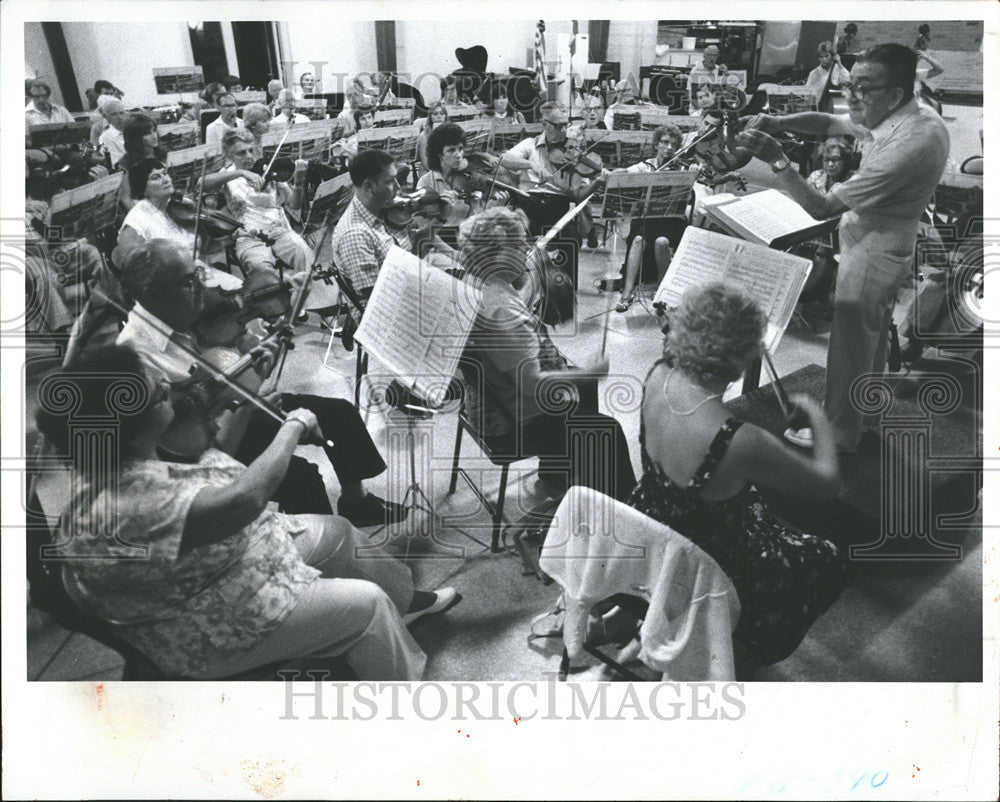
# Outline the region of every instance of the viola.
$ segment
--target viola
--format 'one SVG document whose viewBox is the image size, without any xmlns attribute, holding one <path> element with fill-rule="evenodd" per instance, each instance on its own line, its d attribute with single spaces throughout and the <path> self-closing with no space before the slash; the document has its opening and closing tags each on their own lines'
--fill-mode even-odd
<svg viewBox="0 0 1000 802">
<path fill-rule="evenodd" d="M 166 213 L 178 225 L 187 230 L 204 232 L 212 239 L 224 239 L 233 235 L 242 227 L 242 223 L 231 216 L 217 209 L 208 208 L 203 202 L 200 209 L 193 200 L 184 197 L 182 193 L 176 192 L 167 203 Z"/>
<path fill-rule="evenodd" d="M 200 342 L 208 346 L 219 346 L 232 347 L 245 332 L 247 323 L 254 319 L 262 319 L 271 323 L 286 315 L 291 305 L 291 287 L 270 270 L 253 271 L 246 279 L 243 286 L 237 290 L 228 291 L 212 288 L 205 288 L 205 310 L 193 328 Z"/>
</svg>

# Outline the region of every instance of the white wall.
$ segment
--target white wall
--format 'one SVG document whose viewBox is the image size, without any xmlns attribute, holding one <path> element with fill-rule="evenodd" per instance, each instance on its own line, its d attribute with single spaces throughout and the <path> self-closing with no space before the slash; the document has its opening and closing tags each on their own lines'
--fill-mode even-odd
<svg viewBox="0 0 1000 802">
<path fill-rule="evenodd" d="M 152 106 L 175 102 L 179 96 L 160 96 L 156 94 L 153 73 L 154 68 L 191 66 L 194 62 L 186 22 L 63 22 L 62 27 L 81 95 L 100 78 L 109 80 L 124 92 L 124 101 L 127 107 L 147 105 Z M 184 99 L 192 100 L 194 95 L 189 93 Z"/>
<path fill-rule="evenodd" d="M 59 85 L 47 42 L 40 22 L 26 22 L 25 27 L 25 46 L 24 57 L 26 72 L 26 77 L 36 77 L 48 83 L 52 91 L 51 100 L 60 105 L 65 105 Z"/>
<path fill-rule="evenodd" d="M 366 20 L 331 24 L 318 24 L 314 21 L 291 21 L 283 23 L 291 49 L 292 65 L 282 65 L 286 85 L 297 85 L 301 75 L 306 72 L 312 72 L 315 78 L 322 81 L 324 92 L 343 92 L 343 76 L 353 76 L 360 72 L 373 73 L 378 68 L 375 43 L 374 22 Z"/>
<path fill-rule="evenodd" d="M 636 87 L 642 86 L 639 80 L 640 66 L 653 64 L 656 57 L 655 51 L 657 40 L 657 20 L 632 21 L 624 20 L 610 20 L 609 37 L 607 52 L 607 62 L 620 62 L 620 72 L 622 80 L 631 76 Z"/>
</svg>

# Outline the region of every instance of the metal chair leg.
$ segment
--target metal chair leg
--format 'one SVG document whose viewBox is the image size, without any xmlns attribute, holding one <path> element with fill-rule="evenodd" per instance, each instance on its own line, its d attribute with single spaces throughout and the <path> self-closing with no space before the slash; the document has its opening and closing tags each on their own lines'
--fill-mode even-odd
<svg viewBox="0 0 1000 802">
<path fill-rule="evenodd" d="M 503 512 L 509 469 L 509 465 L 504 465 L 502 468 L 496 508 L 493 518 L 493 525 L 491 543 L 491 552 L 498 553 L 502 551 L 500 544 L 500 534 L 503 521 Z"/>
<path fill-rule="evenodd" d="M 454 449 L 452 469 L 448 493 L 449 495 L 455 493 L 457 486 L 459 463 L 463 434 L 463 429 L 461 419 L 462 418 L 458 417 L 458 422 Z"/>
</svg>

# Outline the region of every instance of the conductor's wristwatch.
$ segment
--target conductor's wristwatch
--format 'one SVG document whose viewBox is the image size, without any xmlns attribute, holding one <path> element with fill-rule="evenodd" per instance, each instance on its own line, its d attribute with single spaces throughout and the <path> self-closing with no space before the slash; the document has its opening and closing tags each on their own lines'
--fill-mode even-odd
<svg viewBox="0 0 1000 802">
<path fill-rule="evenodd" d="M 771 166 L 773 172 L 778 173 L 783 171 L 789 167 L 790 162 L 786 157 L 782 156 L 772 163 Z"/>
</svg>

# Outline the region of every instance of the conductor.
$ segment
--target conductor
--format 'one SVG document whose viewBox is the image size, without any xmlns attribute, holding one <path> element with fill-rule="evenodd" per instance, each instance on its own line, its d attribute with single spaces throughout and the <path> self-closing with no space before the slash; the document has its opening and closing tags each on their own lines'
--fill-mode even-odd
<svg viewBox="0 0 1000 802">
<path fill-rule="evenodd" d="M 881 373 L 886 362 L 889 323 L 896 293 L 912 269 L 918 222 L 942 175 L 949 153 L 949 136 L 941 117 L 915 100 L 913 90 L 917 57 L 912 49 L 898 44 L 878 44 L 859 56 L 851 72 L 850 81 L 841 85 L 848 99 L 849 115 L 841 116 L 812 112 L 776 117 L 757 115 L 738 137 L 738 143 L 772 166 L 774 185 L 791 196 L 815 219 L 828 219 L 841 215 L 840 232 L 841 255 L 827 364 L 825 405 L 839 451 L 850 453 L 858 449 L 864 429 L 878 422 L 866 420 L 852 402 L 851 389 L 856 380 L 869 373 Z M 827 136 L 850 134 L 862 143 L 862 159 L 858 172 L 823 196 L 790 166 L 779 144 L 770 134 L 785 131 Z M 801 445 L 811 445 L 810 429 L 788 430 L 786 437 Z"/>
</svg>

